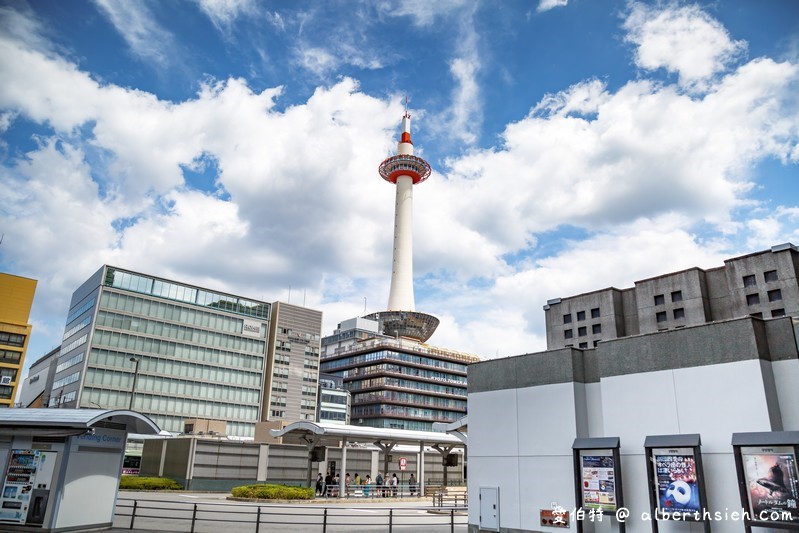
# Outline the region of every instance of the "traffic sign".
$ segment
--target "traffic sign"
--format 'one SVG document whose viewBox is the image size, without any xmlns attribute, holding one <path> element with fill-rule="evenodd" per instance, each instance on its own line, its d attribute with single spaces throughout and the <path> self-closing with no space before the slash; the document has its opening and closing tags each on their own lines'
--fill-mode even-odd
<svg viewBox="0 0 799 533">
<path fill-rule="evenodd" d="M 399 469 L 402 471 L 406 470 L 407 464 L 407 458 L 405 457 L 400 457 L 399 460 Z"/>
</svg>

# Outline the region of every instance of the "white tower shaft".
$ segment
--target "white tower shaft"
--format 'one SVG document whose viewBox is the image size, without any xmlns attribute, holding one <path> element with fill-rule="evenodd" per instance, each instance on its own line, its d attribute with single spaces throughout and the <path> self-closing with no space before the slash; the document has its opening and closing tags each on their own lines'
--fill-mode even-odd
<svg viewBox="0 0 799 533">
<path fill-rule="evenodd" d="M 387 311 L 411 311 L 415 310 L 413 284 L 413 269 L 412 260 L 413 238 L 412 232 L 413 182 L 411 176 L 398 176 L 396 184 L 396 194 L 395 211 L 393 257 L 391 284 Z"/>
</svg>

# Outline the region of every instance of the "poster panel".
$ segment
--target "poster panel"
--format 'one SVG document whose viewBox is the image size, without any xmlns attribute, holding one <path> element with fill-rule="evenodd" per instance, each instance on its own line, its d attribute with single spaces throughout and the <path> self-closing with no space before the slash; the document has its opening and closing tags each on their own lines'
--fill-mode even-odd
<svg viewBox="0 0 799 533">
<path fill-rule="evenodd" d="M 795 449 L 791 446 L 776 446 L 772 447 L 742 447 L 741 452 L 747 493 L 752 520 L 759 521 L 799 522 L 799 474 Z"/>
<path fill-rule="evenodd" d="M 616 489 L 615 463 L 612 450 L 580 450 L 581 472 L 582 505 L 583 509 L 592 509 L 615 512 L 617 504 Z"/>
<path fill-rule="evenodd" d="M 652 448 L 651 453 L 655 471 L 655 486 L 658 515 L 665 518 L 671 518 L 678 514 L 682 518 L 690 519 L 695 516 L 702 517 L 699 482 L 694 448 Z"/>
</svg>

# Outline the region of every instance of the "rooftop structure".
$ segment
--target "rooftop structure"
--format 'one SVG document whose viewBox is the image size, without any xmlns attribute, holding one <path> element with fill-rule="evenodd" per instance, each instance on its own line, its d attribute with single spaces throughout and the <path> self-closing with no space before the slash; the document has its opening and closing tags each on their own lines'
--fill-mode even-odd
<svg viewBox="0 0 799 533">
<path fill-rule="evenodd" d="M 762 251 L 725 260 L 724 266 L 706 270 L 696 267 L 635 282 L 635 287 L 626 289 L 608 288 L 565 298 L 552 299 L 544 306 L 548 349 L 571 347 L 587 349 L 595 347 L 600 341 L 709 323 L 738 317 L 775 318 L 786 316 L 799 317 L 799 251 L 794 245 L 787 243 Z"/>
</svg>

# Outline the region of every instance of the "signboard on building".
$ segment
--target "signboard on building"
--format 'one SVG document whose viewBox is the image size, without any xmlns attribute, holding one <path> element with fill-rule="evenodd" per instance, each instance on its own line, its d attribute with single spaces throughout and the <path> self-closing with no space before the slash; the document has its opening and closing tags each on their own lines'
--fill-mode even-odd
<svg viewBox="0 0 799 533">
<path fill-rule="evenodd" d="M 405 471 L 407 467 L 407 458 L 405 457 L 400 457 L 399 460 L 399 468 L 401 471 Z"/>
</svg>

